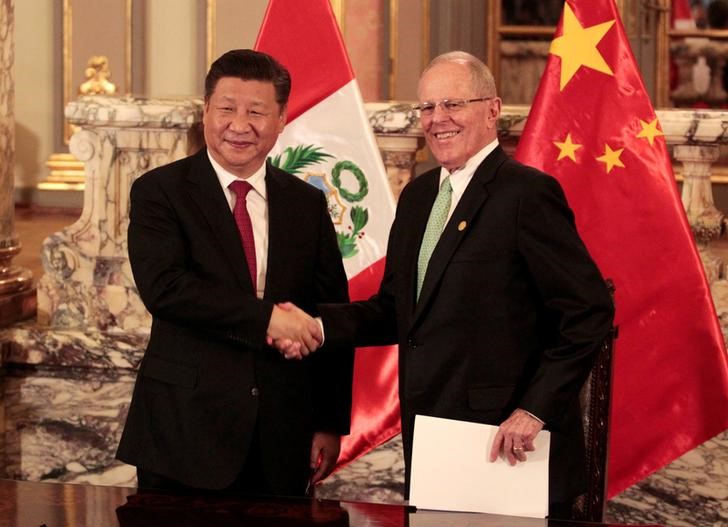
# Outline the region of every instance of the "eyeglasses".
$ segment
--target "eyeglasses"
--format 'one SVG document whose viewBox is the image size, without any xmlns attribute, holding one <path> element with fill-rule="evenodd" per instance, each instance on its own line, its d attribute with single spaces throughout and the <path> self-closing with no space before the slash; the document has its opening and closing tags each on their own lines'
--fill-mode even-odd
<svg viewBox="0 0 728 527">
<path fill-rule="evenodd" d="M 461 99 L 445 99 L 438 102 L 425 102 L 418 104 L 412 106 L 412 109 L 419 112 L 422 116 L 429 116 L 433 115 L 437 106 L 440 106 L 446 114 L 451 114 L 459 112 L 469 103 L 486 101 L 494 99 L 494 97 L 481 97 L 483 98 Z"/>
</svg>

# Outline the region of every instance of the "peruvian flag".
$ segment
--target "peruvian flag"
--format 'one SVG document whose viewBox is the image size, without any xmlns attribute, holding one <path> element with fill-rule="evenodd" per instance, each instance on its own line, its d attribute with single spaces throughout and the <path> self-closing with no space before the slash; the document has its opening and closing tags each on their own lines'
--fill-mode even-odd
<svg viewBox="0 0 728 527">
<path fill-rule="evenodd" d="M 378 290 L 383 272 L 389 230 L 394 218 L 395 204 L 381 157 L 365 111 L 362 98 L 336 21 L 328 0 L 307 0 L 304 4 L 297 0 L 270 0 L 255 47 L 273 56 L 289 70 L 292 80 L 292 89 L 288 107 L 288 123 L 273 151 L 273 163 L 307 181 L 325 192 L 347 274 L 351 300 L 366 299 Z M 338 466 L 347 464 L 400 432 L 396 346 L 373 351 L 359 350 L 355 358 L 351 434 L 343 439 Z"/>
<path fill-rule="evenodd" d="M 575 213 L 578 230 L 605 277 L 613 279 L 616 287 L 616 321 L 620 333 L 615 345 L 607 496 L 611 497 L 728 427 L 728 364 L 725 347 L 700 258 L 676 186 L 665 138 L 650 102 L 613 0 L 567 0 L 531 110 L 515 157 L 558 178 Z"/>
</svg>

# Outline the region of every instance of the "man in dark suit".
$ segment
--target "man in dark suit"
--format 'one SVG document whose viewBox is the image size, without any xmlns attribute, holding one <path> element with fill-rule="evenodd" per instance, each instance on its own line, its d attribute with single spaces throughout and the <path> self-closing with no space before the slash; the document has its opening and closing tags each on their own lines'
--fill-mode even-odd
<svg viewBox="0 0 728 527">
<path fill-rule="evenodd" d="M 577 233 L 572 212 L 556 179 L 510 159 L 497 143 L 497 123 L 501 106 L 490 71 L 481 61 L 465 52 L 454 52 L 435 58 L 420 77 L 418 107 L 427 144 L 442 167 L 418 176 L 403 190 L 390 234 L 385 273 L 377 296 L 348 305 L 319 305 L 327 342 L 348 345 L 399 344 L 399 384 L 404 452 L 409 475 L 415 414 L 500 425 L 490 452 L 492 461 L 501 453 L 512 464 L 526 461 L 536 436 L 544 426 L 551 431 L 550 515 L 567 516 L 573 498 L 583 491 L 583 439 L 577 398 L 601 343 L 612 327 L 613 307 L 605 283 Z M 281 345 L 287 353 L 295 355 L 296 347 Z"/>
<path fill-rule="evenodd" d="M 299 495 L 330 472 L 338 456 L 340 437 L 349 430 L 353 348 L 323 349 L 310 361 L 287 361 L 265 342 L 286 337 L 308 351 L 322 340 L 320 325 L 301 311 L 285 311 L 275 304 L 290 300 L 309 312 L 320 302 L 348 302 L 347 281 L 324 195 L 315 188 L 265 162 L 285 124 L 290 82 L 289 73 L 269 55 L 249 50 L 233 50 L 215 60 L 206 78 L 203 124 L 206 148 L 194 155 L 153 170 L 137 179 L 132 186 L 128 237 L 130 261 L 139 294 L 154 318 L 149 342 L 141 364 L 117 458 L 136 466 L 140 488 L 199 489 Z"/>
</svg>

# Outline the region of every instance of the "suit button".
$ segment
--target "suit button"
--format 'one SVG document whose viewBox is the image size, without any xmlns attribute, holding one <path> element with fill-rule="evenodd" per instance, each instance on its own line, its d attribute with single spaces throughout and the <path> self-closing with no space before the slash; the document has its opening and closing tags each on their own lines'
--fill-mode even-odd
<svg viewBox="0 0 728 527">
<path fill-rule="evenodd" d="M 251 390 L 251 396 L 256 397 L 258 396 L 260 391 L 258 387 L 253 387 Z"/>
<path fill-rule="evenodd" d="M 418 345 L 413 339 L 408 339 L 408 347 L 411 349 L 416 349 Z"/>
</svg>

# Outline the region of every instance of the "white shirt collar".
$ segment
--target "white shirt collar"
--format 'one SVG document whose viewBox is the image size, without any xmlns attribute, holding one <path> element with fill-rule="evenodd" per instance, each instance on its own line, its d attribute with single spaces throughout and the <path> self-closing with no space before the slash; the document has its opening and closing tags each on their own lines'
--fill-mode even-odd
<svg viewBox="0 0 728 527">
<path fill-rule="evenodd" d="M 495 150 L 499 143 L 497 138 L 496 138 L 475 154 L 467 160 L 466 164 L 461 167 L 456 169 L 451 172 L 444 167 L 441 168 L 440 177 L 441 182 L 447 175 L 451 176 L 451 185 L 453 180 L 467 177 L 473 174 L 477 168 L 490 153 Z"/>
<path fill-rule="evenodd" d="M 265 199 L 267 198 L 265 179 L 266 169 L 266 163 L 265 163 L 253 174 L 245 179 L 253 188 L 255 192 Z M 228 190 L 229 185 L 234 181 L 238 180 L 239 178 L 221 166 L 210 154 L 208 149 L 207 154 L 211 164 L 217 176 L 221 186 L 224 190 Z"/>
<path fill-rule="evenodd" d="M 448 220 L 455 210 L 466 189 L 472 180 L 475 172 L 477 168 L 483 161 L 499 144 L 497 138 L 470 158 L 463 167 L 455 170 L 452 173 L 443 167 L 441 168 L 439 184 L 441 185 L 443 180 L 450 175 L 450 182 L 452 189 L 451 204 L 448 216 Z"/>
</svg>

